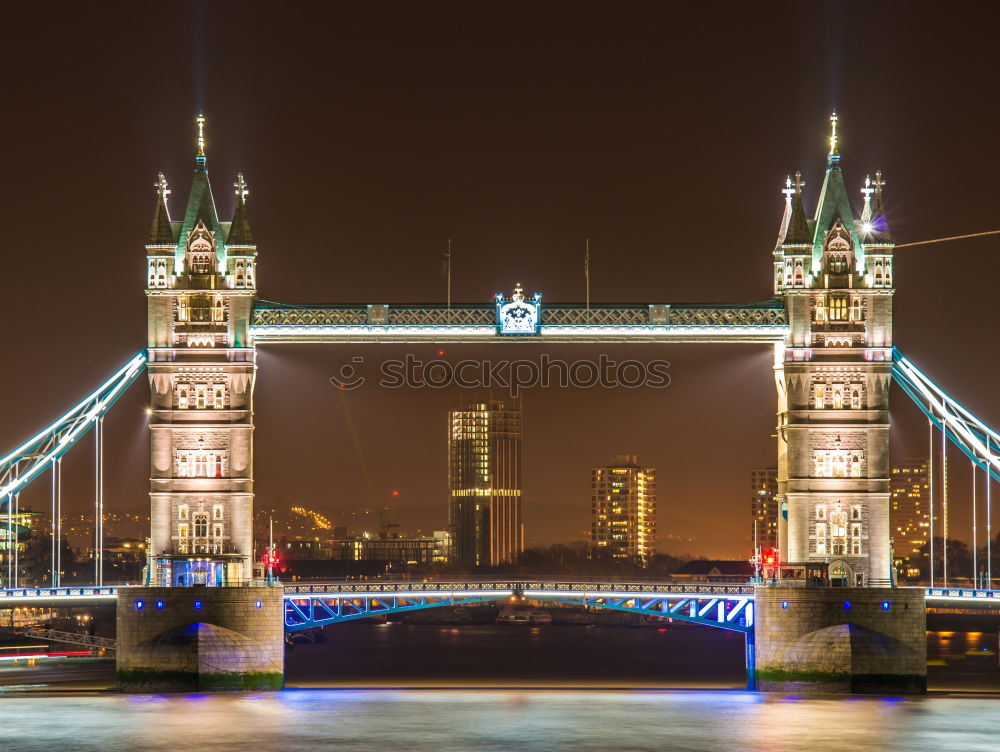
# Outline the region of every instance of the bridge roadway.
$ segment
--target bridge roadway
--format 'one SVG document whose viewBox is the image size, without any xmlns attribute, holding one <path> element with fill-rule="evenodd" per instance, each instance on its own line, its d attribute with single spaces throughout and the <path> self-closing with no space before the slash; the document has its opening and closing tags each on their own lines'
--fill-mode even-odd
<svg viewBox="0 0 1000 752">
<path fill-rule="evenodd" d="M 380 615 L 465 604 L 532 601 L 592 607 L 667 617 L 677 620 L 744 633 L 753 632 L 753 605 L 756 586 L 743 582 L 724 583 L 624 582 L 579 581 L 554 579 L 471 579 L 459 581 L 349 581 L 330 583 L 297 583 L 284 585 L 286 631 L 295 631 Z M 0 609 L 24 607 L 83 607 L 115 603 L 126 587 L 100 586 L 0 589 Z M 1000 609 L 1000 590 L 981 590 L 956 587 L 923 588 L 927 607 Z"/>
</svg>

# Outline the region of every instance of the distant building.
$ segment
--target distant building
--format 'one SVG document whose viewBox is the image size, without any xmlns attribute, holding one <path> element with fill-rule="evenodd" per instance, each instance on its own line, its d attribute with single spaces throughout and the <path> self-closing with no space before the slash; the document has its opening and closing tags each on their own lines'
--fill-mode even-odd
<svg viewBox="0 0 1000 752">
<path fill-rule="evenodd" d="M 897 575 L 906 579 L 920 577 L 919 565 L 922 547 L 928 545 L 930 520 L 930 489 L 928 459 L 908 459 L 892 467 L 890 473 L 890 530 Z"/>
<path fill-rule="evenodd" d="M 468 567 L 493 566 L 514 561 L 523 549 L 521 466 L 521 413 L 519 409 L 508 408 L 501 400 L 468 405 L 464 409 L 450 411 L 448 424 L 449 486 L 449 528 L 453 561 Z"/>
<path fill-rule="evenodd" d="M 427 564 L 435 561 L 435 552 L 440 548 L 440 541 L 434 537 L 372 537 L 363 535 L 354 537 L 319 540 L 286 540 L 281 543 L 285 560 L 308 559 L 316 559 L 342 561 L 373 561 L 398 564 Z"/>
<path fill-rule="evenodd" d="M 656 533 L 655 515 L 656 497 L 655 468 L 641 468 L 635 455 L 615 456 L 609 465 L 592 469 L 592 518 L 591 541 L 596 548 L 610 551 L 613 557 L 637 561 L 645 565 L 655 553 Z"/>
<path fill-rule="evenodd" d="M 36 518 L 41 517 L 41 513 L 32 511 L 28 509 L 21 509 L 12 515 L 5 511 L 0 514 L 0 579 L 6 582 L 9 563 L 24 553 Z"/>
<path fill-rule="evenodd" d="M 722 582 L 746 582 L 754 573 L 752 564 L 748 561 L 710 560 L 699 559 L 690 561 L 672 573 L 671 577 L 677 581 L 699 583 Z"/>
<path fill-rule="evenodd" d="M 778 529 L 779 507 L 777 499 L 778 487 L 777 482 L 778 472 L 776 467 L 751 470 L 750 503 L 751 520 L 750 531 L 751 545 L 754 540 L 761 549 L 778 549 Z"/>
</svg>

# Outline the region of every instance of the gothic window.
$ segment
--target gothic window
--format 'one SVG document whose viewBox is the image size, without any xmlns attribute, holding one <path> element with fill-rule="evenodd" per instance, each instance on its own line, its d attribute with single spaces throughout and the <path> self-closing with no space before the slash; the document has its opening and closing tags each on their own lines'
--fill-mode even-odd
<svg viewBox="0 0 1000 752">
<path fill-rule="evenodd" d="M 851 555 L 861 555 L 861 523 L 854 523 L 850 525 L 851 539 Z"/>
<path fill-rule="evenodd" d="M 188 458 L 186 454 L 182 454 L 178 460 L 178 471 L 177 475 L 182 478 L 189 476 L 189 467 Z"/>
<path fill-rule="evenodd" d="M 847 477 L 847 459 L 844 453 L 838 450 L 832 453 L 830 466 L 831 477 L 838 478 L 842 478 Z"/>
<path fill-rule="evenodd" d="M 213 313 L 213 322 L 224 322 L 224 304 L 222 299 L 218 298 L 215 302 Z"/>
<path fill-rule="evenodd" d="M 242 287 L 244 283 L 244 266 L 243 262 L 237 262 L 235 269 L 235 282 L 237 287 Z"/>
<path fill-rule="evenodd" d="M 192 473 L 193 477 L 206 477 L 206 459 L 205 454 L 201 452 L 196 452 L 193 457 L 193 469 Z"/>
<path fill-rule="evenodd" d="M 824 300 L 822 296 L 816 298 L 815 318 L 817 322 L 825 322 L 827 318 L 826 313 L 826 309 Z"/>
<path fill-rule="evenodd" d="M 803 268 L 801 263 L 797 263 L 795 267 L 795 271 L 794 282 L 796 285 L 800 285 L 804 284 L 804 275 Z"/>
<path fill-rule="evenodd" d="M 223 524 L 215 524 L 213 527 L 213 537 L 220 540 L 223 536 Z"/>
<path fill-rule="evenodd" d="M 838 410 L 843 408 L 843 385 L 839 384 L 834 384 L 832 389 L 833 403 L 833 407 Z"/>
<path fill-rule="evenodd" d="M 891 263 L 886 263 L 885 269 L 884 284 L 888 287 L 892 285 L 891 270 Z"/>
<path fill-rule="evenodd" d="M 819 556 L 825 556 L 827 549 L 827 527 L 826 523 L 818 523 L 816 526 L 816 554 Z"/>
<path fill-rule="evenodd" d="M 180 505 L 178 508 L 178 516 L 180 520 L 187 520 L 189 517 L 189 507 L 186 505 Z"/>
<path fill-rule="evenodd" d="M 216 477 L 222 477 L 222 455 L 216 454 L 214 460 L 214 471 L 213 475 Z"/>
<path fill-rule="evenodd" d="M 862 409 L 861 389 L 860 385 L 852 385 L 851 390 L 851 409 Z"/>
<path fill-rule="evenodd" d="M 861 477 L 861 458 L 859 453 L 855 453 L 851 456 L 850 469 L 850 477 L 857 478 Z"/>
<path fill-rule="evenodd" d="M 829 321 L 844 321 L 848 320 L 847 302 L 846 298 L 841 296 L 831 296 L 829 303 Z"/>
<path fill-rule="evenodd" d="M 826 457 L 823 453 L 817 453 L 814 459 L 815 463 L 815 473 L 816 477 L 828 477 Z"/>
<path fill-rule="evenodd" d="M 217 520 L 221 520 L 223 517 L 223 505 L 218 504 L 213 506 L 213 519 Z"/>
<path fill-rule="evenodd" d="M 154 287 L 156 280 L 156 266 L 154 262 L 150 262 L 149 266 L 148 287 Z"/>
<path fill-rule="evenodd" d="M 246 269 L 246 285 L 251 288 L 254 287 L 254 270 L 252 264 L 248 263 Z"/>
<path fill-rule="evenodd" d="M 792 266 L 789 262 L 786 266 L 785 274 L 786 278 L 786 285 L 792 285 Z"/>
<path fill-rule="evenodd" d="M 826 513 L 826 505 L 817 505 L 816 510 L 816 515 L 817 519 L 821 520 L 825 520 L 827 516 Z"/>
<path fill-rule="evenodd" d="M 188 524 L 181 523 L 178 527 L 178 534 L 180 539 L 184 539 L 188 538 L 189 528 Z"/>
<path fill-rule="evenodd" d="M 187 322 L 190 317 L 189 315 L 188 296 L 179 296 L 177 303 L 177 318 L 178 322 Z"/>
<path fill-rule="evenodd" d="M 858 295 L 851 298 L 850 320 L 855 321 L 862 321 L 861 304 L 861 299 Z"/>
<path fill-rule="evenodd" d="M 830 273 L 835 274 L 844 274 L 848 272 L 848 259 L 846 254 L 832 254 L 829 258 L 829 263 L 828 268 Z"/>
<path fill-rule="evenodd" d="M 213 405 L 214 409 L 222 409 L 224 406 L 224 394 L 223 387 L 219 385 L 216 385 L 214 391 L 214 403 Z"/>
<path fill-rule="evenodd" d="M 874 271 L 874 284 L 877 286 L 881 286 L 883 282 L 883 268 L 881 263 L 876 263 Z"/>
<path fill-rule="evenodd" d="M 841 556 L 846 554 L 847 516 L 841 509 L 832 514 L 831 523 L 832 553 L 836 556 Z"/>
<path fill-rule="evenodd" d="M 203 538 L 208 536 L 208 519 L 207 515 L 196 515 L 194 521 L 194 538 Z"/>
<path fill-rule="evenodd" d="M 178 403 L 178 409 L 187 409 L 189 406 L 189 399 L 188 390 L 186 386 L 182 386 L 179 390 Z"/>
<path fill-rule="evenodd" d="M 825 409 L 825 388 L 823 384 L 816 384 L 814 387 L 814 409 Z"/>
<path fill-rule="evenodd" d="M 196 392 L 196 405 L 197 409 L 201 410 L 206 408 L 206 385 L 198 385 Z"/>
</svg>

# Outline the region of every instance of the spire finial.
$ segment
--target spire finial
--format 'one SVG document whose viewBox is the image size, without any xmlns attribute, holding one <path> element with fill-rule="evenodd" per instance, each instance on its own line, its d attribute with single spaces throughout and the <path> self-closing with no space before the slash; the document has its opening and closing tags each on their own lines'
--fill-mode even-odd
<svg viewBox="0 0 1000 752">
<path fill-rule="evenodd" d="M 872 185 L 874 185 L 874 190 L 877 202 L 881 203 L 882 195 L 882 190 L 885 184 L 881 170 L 876 170 L 875 180 L 873 181 Z"/>
<path fill-rule="evenodd" d="M 168 183 L 162 171 L 158 173 L 158 178 L 155 187 L 157 191 L 158 198 L 165 204 L 171 191 L 168 187 Z"/>
<path fill-rule="evenodd" d="M 197 146 L 197 151 L 196 160 L 200 165 L 204 165 L 206 161 L 205 150 L 205 138 L 204 134 L 205 118 L 204 114 L 199 114 L 196 119 L 197 129 L 198 129 Z"/>
<path fill-rule="evenodd" d="M 872 188 L 872 183 L 870 175 L 865 177 L 865 186 L 861 190 L 866 204 L 870 203 L 871 196 L 877 189 Z"/>
<path fill-rule="evenodd" d="M 830 143 L 830 149 L 828 157 L 828 164 L 832 166 L 838 162 L 840 157 L 839 148 L 839 142 L 837 132 L 837 128 L 839 119 L 837 114 L 834 110 L 830 117 L 831 127 L 831 134 L 829 139 Z"/>
<path fill-rule="evenodd" d="M 800 195 L 803 188 L 805 184 L 801 179 L 801 172 L 797 171 L 795 174 L 794 186 L 796 195 Z"/>
<path fill-rule="evenodd" d="M 785 188 L 781 191 L 785 196 L 786 202 L 790 203 L 792 199 L 794 194 L 795 196 L 796 190 L 793 186 L 792 181 L 790 176 L 787 176 L 786 179 Z"/>
<path fill-rule="evenodd" d="M 249 192 L 244 176 L 242 172 L 238 172 L 237 179 L 235 183 L 234 182 L 235 193 L 240 203 L 244 203 Z"/>
</svg>

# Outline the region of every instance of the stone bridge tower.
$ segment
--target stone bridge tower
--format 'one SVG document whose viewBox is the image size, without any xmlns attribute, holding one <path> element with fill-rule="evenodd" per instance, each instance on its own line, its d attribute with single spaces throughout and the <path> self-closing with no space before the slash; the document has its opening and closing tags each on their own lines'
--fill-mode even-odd
<svg viewBox="0 0 1000 752">
<path fill-rule="evenodd" d="M 204 145 L 204 117 L 198 117 L 198 146 L 193 183 L 182 221 L 171 221 L 167 207 L 168 188 L 161 172 L 157 186 L 158 198 L 147 246 L 148 370 L 151 391 L 150 416 L 151 444 L 151 530 L 149 583 L 156 586 L 213 585 L 235 584 L 251 579 L 254 557 L 252 523 L 253 479 L 253 390 L 256 368 L 255 351 L 249 328 L 256 283 L 256 251 L 246 213 L 246 187 L 241 173 L 236 181 L 236 209 L 231 222 L 220 222 L 209 182 Z"/>
<path fill-rule="evenodd" d="M 862 215 L 854 216 L 844 183 L 834 114 L 825 177 L 814 219 L 806 218 L 799 175 L 785 184 L 786 208 L 774 256 L 775 293 L 784 299 L 789 332 L 783 345 L 776 348 L 775 371 L 778 394 L 778 442 L 779 546 L 783 563 L 828 563 L 830 576 L 853 586 L 888 585 L 891 571 L 889 516 L 889 423 L 888 402 L 892 360 L 893 245 L 884 213 L 881 172 L 864 181 Z"/>
</svg>

